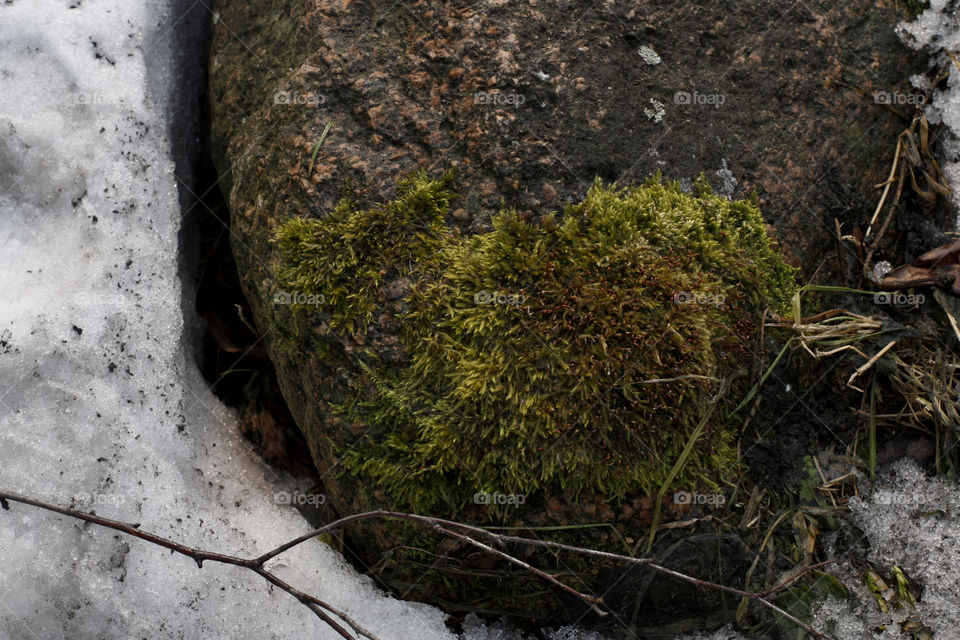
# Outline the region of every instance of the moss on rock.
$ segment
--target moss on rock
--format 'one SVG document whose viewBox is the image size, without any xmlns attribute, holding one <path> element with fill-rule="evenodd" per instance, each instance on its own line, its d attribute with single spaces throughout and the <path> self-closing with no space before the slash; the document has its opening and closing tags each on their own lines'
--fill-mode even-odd
<svg viewBox="0 0 960 640">
<path fill-rule="evenodd" d="M 648 3 L 631 11 L 590 11 L 577 21 L 566 20 L 562 3 L 420 3 L 399 14 L 381 3 L 291 3 L 278 0 L 223 0 L 213 34 L 210 68 L 214 155 L 231 209 L 231 241 L 253 320 L 277 369 L 279 385 L 326 481 L 325 494 L 338 514 L 418 504 L 474 524 L 632 553 L 632 540 L 645 538 L 655 497 L 641 488 L 662 478 L 703 399 L 715 391 L 714 379 L 689 378 L 667 383 L 647 382 L 672 359 L 694 358 L 687 370 L 715 376 L 759 361 L 738 356 L 768 292 L 756 285 L 776 281 L 778 270 L 749 273 L 737 287 L 736 265 L 700 264 L 699 250 L 670 230 L 625 253 L 655 263 L 643 271 L 644 285 L 617 285 L 617 279 L 640 277 L 629 259 L 574 268 L 572 260 L 589 248 L 567 245 L 541 283 L 493 269 L 473 274 L 468 268 L 484 241 L 458 237 L 484 231 L 501 198 L 519 209 L 516 226 L 548 243 L 562 238 L 558 229 L 526 225 L 559 204 L 584 197 L 595 174 L 607 178 L 643 176 L 660 167 L 674 176 L 722 167 L 739 181 L 734 194 L 756 191 L 791 259 L 829 282 L 835 260 L 819 268 L 827 227 L 855 224 L 883 166 L 876 163 L 878 149 L 890 156 L 903 124 L 846 86 L 885 91 L 928 65 L 868 17 L 893 27 L 903 16 L 902 7 L 866 2 L 813 4 L 820 25 L 812 27 L 807 13 L 783 14 L 769 3 L 707 4 Z M 581 609 L 558 602 L 536 577 L 505 593 L 523 578 L 484 554 L 449 546 L 409 528 L 365 521 L 344 531 L 357 558 L 400 595 L 459 610 L 516 612 L 539 619 L 578 620 Z M 579 575 L 587 589 L 623 606 L 615 615 L 635 627 L 649 626 L 670 601 L 684 618 L 706 611 L 700 592 L 694 597 L 584 561 L 535 554 L 537 563 L 571 583 Z M 337 204 L 342 183 L 355 184 L 358 203 L 388 198 L 399 175 L 419 166 L 434 174 L 457 165 L 461 199 L 443 225 L 437 211 L 416 220 L 432 220 L 435 244 L 406 241 L 418 224 L 387 226 L 385 208 Z M 682 536 L 686 564 L 673 552 L 670 566 L 721 583 L 740 584 L 754 557 L 743 548 L 745 567 L 736 575 L 735 548 L 718 555 L 683 526 L 657 535 L 654 551 L 662 558 Z M 678 73 L 705 86 L 728 86 L 726 109 L 673 104 L 668 130 L 629 107 L 676 91 Z M 330 226 L 305 221 L 282 262 L 305 281 L 286 280 L 282 290 L 299 294 L 301 286 L 325 293 L 320 306 L 277 304 L 275 233 L 294 215 L 312 216 Z M 574 488 L 589 484 L 536 450 L 546 441 L 552 452 L 567 442 L 588 445 L 590 456 L 614 447 L 610 468 L 585 455 L 572 461 L 603 479 L 610 494 Z M 584 390 L 601 384 L 604 390 L 563 437 L 550 439 L 549 424 L 565 430 L 573 406 L 546 384 Z M 507 486 L 533 490 L 524 504 L 499 510 L 473 504 L 470 489 Z M 732 284 L 727 313 L 716 312 L 707 296 L 683 306 L 670 304 L 670 277 L 682 291 L 713 293 L 713 285 Z M 719 406 L 700 442 L 729 462 L 731 436 Z M 638 64 L 636 34 L 652 26 L 656 33 L 647 45 L 672 54 L 671 68 Z M 690 459 L 676 488 L 693 475 L 721 485 L 739 470 L 709 459 L 703 469 Z M 685 325 L 661 319 L 662 335 L 622 323 L 644 321 L 654 301 Z M 627 340 L 642 331 L 650 340 L 633 348 L 644 363 L 654 346 L 664 366 L 645 372 L 634 362 Z M 661 520 L 689 520 L 703 514 L 695 505 L 675 506 L 666 494 Z M 499 452 L 480 432 L 508 427 L 500 445 L 526 447 L 527 457 Z M 491 476 L 498 464 L 526 462 L 531 473 L 504 480 Z M 686 41 L 703 24 L 711 24 L 711 57 Z M 529 408 L 494 391 L 530 383 Z M 735 523 L 739 491 L 725 485 L 728 512 L 710 513 Z M 514 252 L 506 260 L 519 274 L 541 254 Z M 501 294 L 503 303 L 470 310 L 473 294 Z M 524 106 L 477 100 L 499 92 L 524 96 Z M 567 70 L 544 81 L 527 72 L 541 63 Z M 546 30 L 563 45 L 546 53 L 532 45 Z M 431 344 L 441 324 L 462 344 Z M 540 332 L 552 351 L 527 336 L 513 345 L 523 326 Z M 451 434 L 457 439 L 446 451 L 427 435 Z M 484 420 L 465 423 L 453 412 L 463 406 Z M 853 120 L 871 135 L 843 139 Z M 316 142 L 331 121 L 334 127 L 313 163 Z M 803 426 L 779 423 L 774 441 Z M 490 389 L 472 389 L 472 376 L 489 378 Z M 610 281 L 625 298 L 620 301 L 599 286 Z M 520 46 L 502 48 L 504 34 L 516 34 Z M 791 118 L 763 105 L 793 106 Z M 589 131 L 571 134 L 570 122 L 587 123 Z M 700 519 L 704 532 L 728 524 Z M 758 215 L 745 226 L 763 236 Z M 300 248 L 320 269 L 294 258 Z M 543 404 L 562 412 L 536 417 Z M 865 70 L 861 60 L 872 51 L 875 64 Z M 553 334 L 560 319 L 573 327 Z M 525 435 L 512 431 L 518 415 Z"/>
<path fill-rule="evenodd" d="M 278 281 L 289 292 L 296 292 L 299 296 L 291 299 L 295 307 L 303 307 L 299 297 L 322 301 L 331 314 L 331 327 L 353 333 L 371 323 L 375 305 L 374 292 L 392 268 L 412 277 L 420 269 L 436 262 L 436 257 L 452 240 L 442 220 L 454 195 L 446 188 L 455 176 L 451 170 L 436 180 L 431 180 L 422 172 L 399 181 L 396 200 L 365 210 L 356 210 L 352 195 L 345 196 L 327 216 L 319 219 L 293 218 L 280 227 L 277 236 L 282 261 L 277 270 Z"/>
<path fill-rule="evenodd" d="M 767 307 L 785 311 L 796 286 L 793 272 L 771 246 L 755 201 L 731 201 L 716 195 L 701 180 L 692 195 L 656 176 L 640 186 L 616 189 L 597 180 L 582 202 L 533 225 L 506 209 L 495 217 L 492 231 L 462 241 L 448 231 L 443 221 L 452 200 L 451 172 L 434 181 L 421 172 L 401 182 L 395 201 L 362 211 L 347 197 L 325 218 L 288 220 L 277 232 L 281 258 L 277 273 L 281 288 L 326 297 L 331 328 L 355 332 L 371 324 L 384 277 L 399 273 L 416 281 L 399 319 L 410 362 L 391 367 L 372 359 L 361 367 L 369 384 L 357 385 L 357 396 L 337 409 L 348 421 L 371 426 L 365 436 L 341 450 L 345 469 L 389 497 L 398 508 L 449 515 L 459 513 L 477 492 L 505 495 L 589 491 L 619 502 L 632 495 L 656 493 L 688 441 L 717 382 L 742 366 L 760 312 Z M 719 417 L 703 436 L 675 482 L 678 486 L 715 487 L 735 465 L 733 434 Z"/>
</svg>

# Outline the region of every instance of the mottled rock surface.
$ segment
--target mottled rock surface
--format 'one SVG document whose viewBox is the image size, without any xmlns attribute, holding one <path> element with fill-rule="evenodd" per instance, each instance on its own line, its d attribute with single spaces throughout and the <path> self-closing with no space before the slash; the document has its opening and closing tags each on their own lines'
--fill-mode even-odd
<svg viewBox="0 0 960 640">
<path fill-rule="evenodd" d="M 302 2 L 261 0 L 253 3 L 222 2 L 211 61 L 215 133 L 222 166 L 274 185 L 274 199 L 291 190 L 313 212 L 330 208 L 338 198 L 342 182 L 349 179 L 361 198 L 380 199 L 391 193 L 397 179 L 419 165 L 435 172 L 459 166 L 462 198 L 453 220 L 467 233 L 481 227 L 502 201 L 537 216 L 580 198 L 595 176 L 624 183 L 645 178 L 659 167 L 669 178 L 693 180 L 702 171 L 715 186 L 739 197 L 757 189 L 762 209 L 794 261 L 815 268 L 820 252 L 803 250 L 822 241 L 838 216 L 842 222 L 871 209 L 901 124 L 873 101 L 874 92 L 906 94 L 909 74 L 923 70 L 896 38 L 892 26 L 905 15 L 891 2 L 724 3 L 428 2 Z M 305 173 L 313 147 L 326 121 L 334 122 L 309 178 Z"/>
</svg>

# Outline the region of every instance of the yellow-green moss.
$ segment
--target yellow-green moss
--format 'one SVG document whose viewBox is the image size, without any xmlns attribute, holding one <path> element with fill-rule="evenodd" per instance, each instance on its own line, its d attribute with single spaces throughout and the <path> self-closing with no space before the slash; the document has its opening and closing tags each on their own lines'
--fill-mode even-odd
<svg viewBox="0 0 960 640">
<path fill-rule="evenodd" d="M 322 306 L 331 314 L 331 326 L 351 333 L 368 325 L 375 307 L 374 293 L 385 276 L 392 271 L 414 276 L 418 268 L 435 259 L 451 239 L 442 219 L 454 195 L 447 187 L 456 174 L 451 170 L 436 180 L 430 180 L 422 171 L 399 181 L 396 200 L 365 210 L 357 210 L 351 197 L 344 197 L 326 217 L 318 219 L 293 218 L 280 227 L 276 237 L 282 259 L 276 271 L 282 290 L 288 294 L 310 296 L 323 300 Z"/>
<path fill-rule="evenodd" d="M 370 381 L 353 401 L 338 408 L 345 416 L 371 426 L 363 440 L 342 452 L 344 467 L 390 495 L 399 505 L 424 512 L 445 503 L 454 512 L 478 492 L 533 495 L 542 490 L 597 491 L 613 499 L 657 490 L 683 449 L 719 379 L 748 364 L 749 345 L 760 311 L 766 307 L 785 311 L 796 286 L 794 273 L 771 247 L 755 201 L 730 201 L 712 193 L 702 180 L 692 196 L 657 176 L 640 186 L 617 190 L 597 181 L 582 202 L 535 225 L 506 210 L 495 217 L 493 231 L 460 242 L 444 230 L 443 217 L 451 198 L 449 174 L 435 182 L 419 173 L 404 182 L 396 201 L 368 211 L 356 211 L 346 199 L 327 219 L 290 221 L 279 233 L 282 262 L 278 272 L 281 286 L 333 296 L 333 316 L 341 326 L 362 328 L 375 312 L 374 291 L 385 268 L 400 266 L 419 277 L 401 321 L 411 364 L 406 368 L 361 367 Z M 676 481 L 679 486 L 710 486 L 727 476 L 734 463 L 733 436 L 719 413 Z"/>
</svg>

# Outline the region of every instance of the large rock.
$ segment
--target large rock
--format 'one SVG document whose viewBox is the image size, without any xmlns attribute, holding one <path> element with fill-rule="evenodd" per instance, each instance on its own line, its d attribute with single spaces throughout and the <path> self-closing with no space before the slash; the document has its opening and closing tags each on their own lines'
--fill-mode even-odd
<svg viewBox="0 0 960 640">
<path fill-rule="evenodd" d="M 723 194 L 742 197 L 755 189 L 758 204 L 793 262 L 810 273 L 820 268 L 835 219 L 848 224 L 861 219 L 871 203 L 902 124 L 873 101 L 874 91 L 903 91 L 909 74 L 921 70 L 892 33 L 900 14 L 893 3 L 707 3 L 436 2 L 296 2 L 289 0 L 219 1 L 210 68 L 215 158 L 232 211 L 232 241 L 243 284 L 292 413 L 303 430 L 336 509 L 343 513 L 376 508 L 422 506 L 403 486 L 371 484 L 379 457 L 364 469 L 355 447 L 372 429 L 365 416 L 396 416 L 375 405 L 388 392 L 424 403 L 423 387 L 405 386 L 403 373 L 410 363 L 438 362 L 438 356 L 419 358 L 405 326 L 413 295 L 427 296 L 421 321 L 441 322 L 428 291 L 410 291 L 418 277 L 439 289 L 464 280 L 450 271 L 470 261 L 438 263 L 395 236 L 383 240 L 412 254 L 408 266 L 393 261 L 371 270 L 374 245 L 343 245 L 345 262 L 364 268 L 353 291 L 315 290 L 336 304 L 297 314 L 284 305 L 278 275 L 295 246 L 309 247 L 309 232 L 287 237 L 287 258 L 274 240 L 293 218 L 304 217 L 336 221 L 338 233 L 356 232 L 359 221 L 389 221 L 395 210 L 372 206 L 395 198 L 398 181 L 420 167 L 434 177 L 455 166 L 457 199 L 438 209 L 440 221 L 425 216 L 424 246 L 444 257 L 475 235 L 474 251 L 505 228 L 491 224 L 502 204 L 516 209 L 518 226 L 583 199 L 596 178 L 625 184 L 659 171 L 692 184 L 700 172 Z M 560 609 L 575 620 L 582 609 L 562 604 L 537 581 L 510 575 L 492 558 L 429 541 L 408 552 L 420 531 L 371 523 L 350 532 L 359 558 L 397 592 L 456 608 L 544 617 Z M 437 512 L 479 522 L 529 526 L 578 525 L 567 540 L 621 551 L 633 547 L 650 523 L 653 498 L 641 482 L 611 497 L 602 491 L 562 492 L 551 478 L 522 509 L 490 510 L 467 504 L 451 513 L 450 503 L 470 492 L 496 489 L 487 482 L 458 486 L 429 505 Z M 600 595 L 606 582 L 622 584 L 606 598 L 641 625 L 657 621 L 627 593 L 639 590 L 646 604 L 689 603 L 701 596 L 679 590 L 651 589 L 648 577 L 624 579 L 617 569 L 562 559 L 554 569 L 581 575 L 575 585 Z M 695 547 L 676 557 L 678 567 L 720 581 L 729 581 L 742 567 L 743 549 Z M 653 476 L 662 480 L 692 428 L 689 421 L 663 439 L 672 443 Z M 730 373 L 737 363 L 720 351 L 706 361 L 692 359 L 713 373 Z M 363 313 L 336 314 L 344 295 L 362 303 Z M 507 294 L 530 294 L 536 283 L 512 282 Z M 664 520 L 690 515 L 690 509 L 666 506 Z M 720 573 L 711 572 L 719 552 L 727 559 Z M 333 126 L 318 152 L 315 148 L 328 121 Z M 698 604 L 706 612 L 718 601 L 709 597 Z M 712 469 L 714 485 L 731 479 Z M 303 276 L 288 264 L 287 278 Z M 757 300 L 738 311 L 756 311 Z"/>
</svg>

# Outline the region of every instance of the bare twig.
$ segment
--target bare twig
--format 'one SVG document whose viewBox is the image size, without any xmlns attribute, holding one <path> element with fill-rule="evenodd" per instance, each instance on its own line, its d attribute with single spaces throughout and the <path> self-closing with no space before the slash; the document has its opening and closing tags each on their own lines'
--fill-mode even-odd
<svg viewBox="0 0 960 640">
<path fill-rule="evenodd" d="M 192 558 L 200 568 L 206 560 L 248 568 L 296 598 L 345 638 L 353 638 L 329 613 L 338 618 L 353 629 L 355 633 L 370 640 L 378 640 L 372 633 L 364 629 L 347 615 L 316 598 L 298 590 L 263 568 L 266 562 L 292 548 L 325 533 L 338 529 L 349 523 L 372 519 L 397 519 L 420 523 L 501 557 L 528 570 L 580 599 L 601 615 L 606 614 L 595 605 L 602 604 L 604 600 L 577 591 L 548 574 L 492 546 L 513 543 L 565 551 L 613 561 L 646 566 L 657 572 L 703 588 L 724 591 L 753 601 L 775 612 L 805 631 L 809 636 L 818 640 L 832 639 L 767 600 L 765 596 L 783 589 L 799 575 L 763 593 L 754 593 L 699 579 L 656 564 L 653 558 L 640 558 L 574 546 L 556 542 L 498 534 L 482 528 L 444 519 L 405 513 L 380 510 L 346 516 L 288 542 L 258 557 L 247 559 L 196 549 L 138 529 L 139 525 L 112 520 L 92 514 L 30 498 L 0 489 L 0 506 L 9 510 L 8 501 L 21 503 L 55 512 L 126 533 Z M 492 544 L 485 544 L 467 534 L 488 539 Z"/>
<path fill-rule="evenodd" d="M 852 387 L 853 380 L 861 375 L 868 370 L 885 354 L 897 343 L 897 340 L 891 340 L 864 364 L 855 371 L 848 379 L 846 385 Z"/>
<path fill-rule="evenodd" d="M 765 599 L 759 594 L 738 589 L 698 579 L 649 562 L 648 566 L 653 569 L 678 579 L 700 587 L 724 591 L 742 597 L 748 598 L 774 611 L 803 630 L 811 637 L 817 640 L 832 640 L 829 636 L 818 631 L 792 615 Z"/>
<path fill-rule="evenodd" d="M 864 240 L 871 243 L 863 263 L 863 275 L 868 278 L 873 256 L 880 246 L 901 197 L 904 184 L 909 176 L 911 186 L 916 194 L 931 205 L 935 203 L 937 195 L 949 196 L 950 190 L 942 170 L 935 158 L 930 146 L 929 125 L 923 107 L 929 103 L 932 93 L 938 84 L 949 75 L 949 64 L 945 64 L 930 84 L 909 125 L 899 136 L 888 178 L 877 186 L 884 189 L 868 225 Z M 886 201 L 892 184 L 896 184 L 895 194 L 888 208 L 888 212 L 877 234 L 873 236 L 873 230 Z M 960 65 L 953 53 L 948 51 L 951 60 L 960 70 Z M 924 181 L 924 187 L 919 186 L 916 175 L 919 171 Z M 898 111 L 890 109 L 899 116 L 906 120 Z"/>
<path fill-rule="evenodd" d="M 181 544 L 151 533 L 139 530 L 139 524 L 126 523 L 101 517 L 93 514 L 31 498 L 0 489 L 0 504 L 5 510 L 9 510 L 9 502 L 18 502 L 72 517 L 131 535 L 189 557 L 195 561 L 199 569 L 203 567 L 203 562 L 209 561 L 243 567 L 251 570 L 298 599 L 341 636 L 350 640 L 355 638 L 326 612 L 332 613 L 349 626 L 360 636 L 373 640 L 379 640 L 376 636 L 364 629 L 347 615 L 322 601 L 296 589 L 262 567 L 263 563 L 259 563 L 254 559 L 245 559 L 218 553 L 201 550 Z"/>
<path fill-rule="evenodd" d="M 757 594 L 763 597 L 771 595 L 787 588 L 802 576 L 825 566 L 835 563 L 836 559 L 833 559 L 803 567 L 787 577 L 778 584 L 764 591 Z"/>
<path fill-rule="evenodd" d="M 898 142 L 895 151 L 894 157 L 888 178 L 883 184 L 884 188 L 883 192 L 872 217 L 869 223 L 865 237 L 871 237 L 872 229 L 882 209 L 889 191 L 890 187 L 895 181 L 896 172 L 899 165 L 899 158 L 903 142 L 902 137 L 898 137 Z"/>
<path fill-rule="evenodd" d="M 438 531 L 464 541 L 472 545 L 485 550 L 525 569 L 537 575 L 589 604 L 592 611 L 602 617 L 606 617 L 608 613 L 595 606 L 603 602 L 603 598 L 592 597 L 579 592 L 543 571 L 525 562 L 506 553 L 464 535 L 442 527 L 435 527 Z"/>
</svg>

